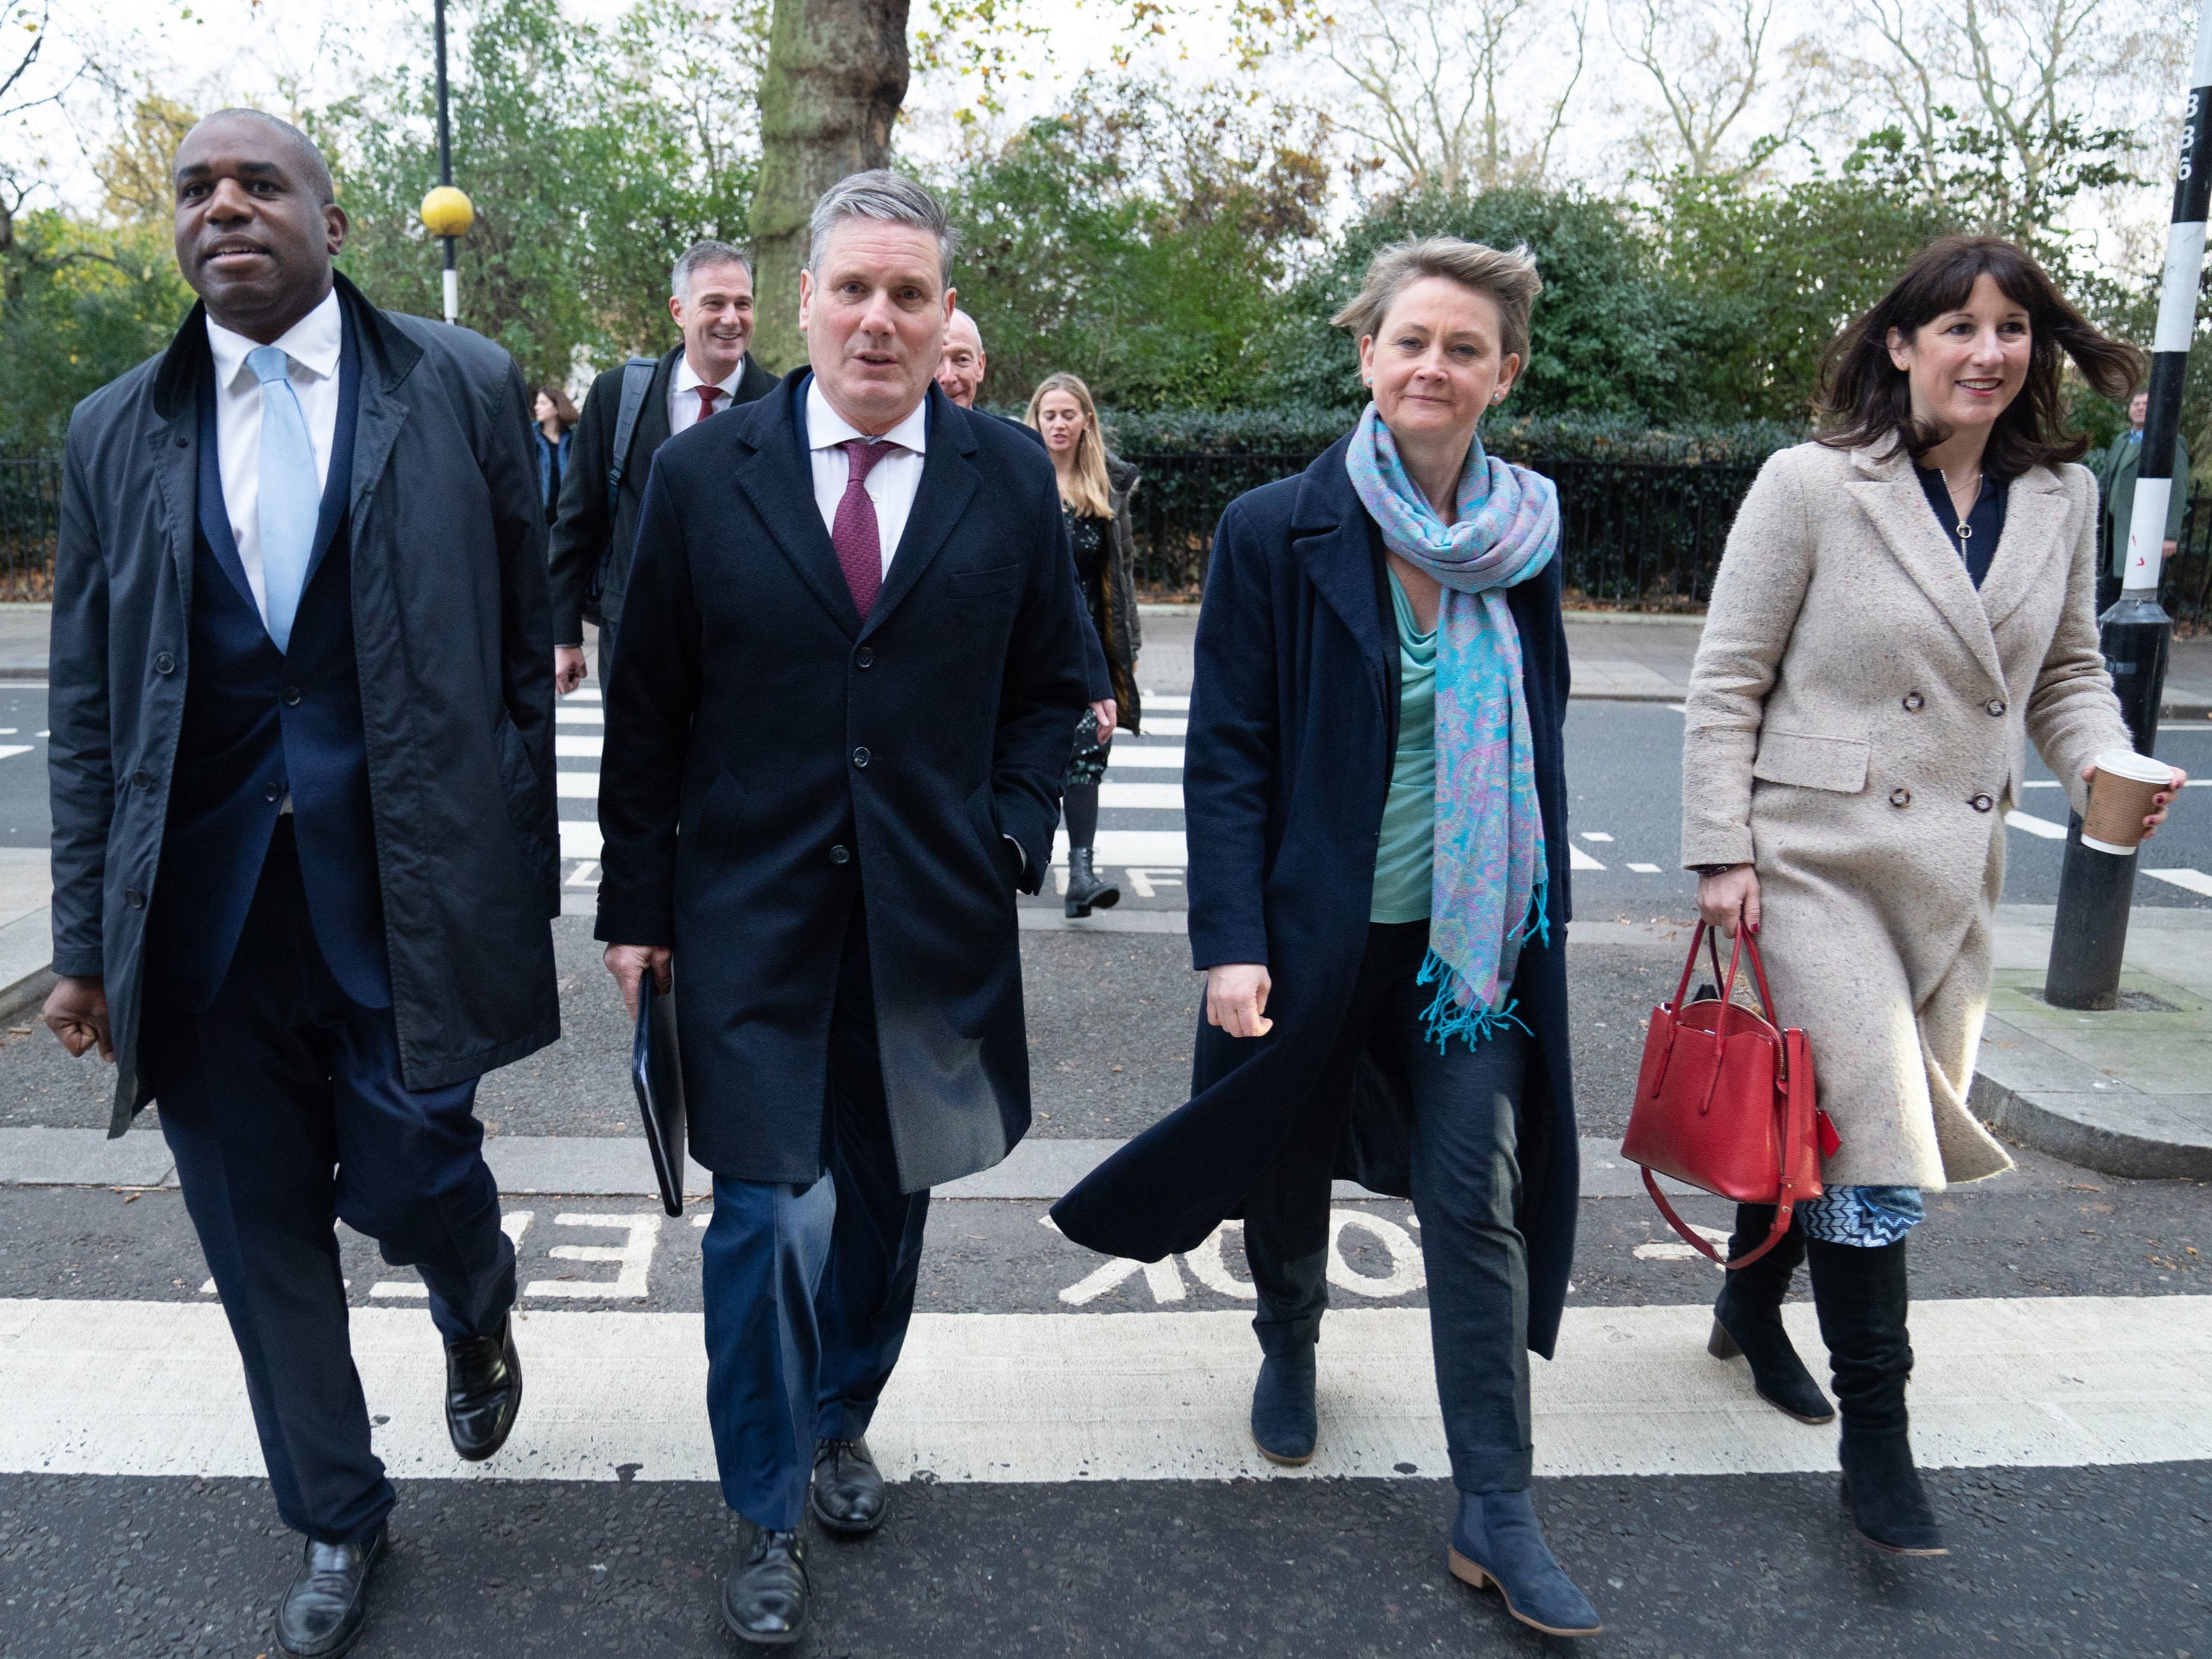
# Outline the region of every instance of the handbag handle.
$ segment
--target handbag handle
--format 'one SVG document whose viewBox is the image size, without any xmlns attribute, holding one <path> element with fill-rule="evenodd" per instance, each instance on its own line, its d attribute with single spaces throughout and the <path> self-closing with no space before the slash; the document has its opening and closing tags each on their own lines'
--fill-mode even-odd
<svg viewBox="0 0 2212 1659">
<path fill-rule="evenodd" d="M 1660 1188 L 1650 1168 L 1643 1168 L 1643 1179 L 1650 1197 L 1673 1230 L 1689 1245 L 1715 1264 L 1732 1271 L 1753 1264 L 1775 1249 L 1790 1230 L 1796 1199 L 1786 1180 L 1777 1204 L 1774 1221 L 1767 1238 L 1758 1247 L 1742 1256 L 1726 1259 L 1679 1216 Z"/>
</svg>

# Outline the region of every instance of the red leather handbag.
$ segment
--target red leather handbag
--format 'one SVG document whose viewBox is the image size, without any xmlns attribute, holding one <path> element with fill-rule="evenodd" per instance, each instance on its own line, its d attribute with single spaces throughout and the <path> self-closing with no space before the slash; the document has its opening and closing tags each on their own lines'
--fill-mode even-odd
<svg viewBox="0 0 2212 1659">
<path fill-rule="evenodd" d="M 1656 1007 L 1650 1018 L 1622 1156 L 1643 1167 L 1646 1189 L 1668 1223 L 1685 1241 L 1714 1262 L 1735 1269 L 1762 1258 L 1787 1234 L 1796 1203 L 1820 1195 L 1819 1153 L 1835 1151 L 1834 1130 L 1817 1108 L 1812 1055 L 1803 1031 L 1780 1026 L 1755 941 L 1740 927 L 1720 994 L 1684 1002 L 1700 945 L 1711 951 L 1717 981 L 1722 978 L 1710 928 L 1700 921 L 1674 1001 Z M 1774 1204 L 1777 1212 L 1768 1238 L 1749 1254 L 1728 1261 L 1677 1215 L 1657 1184 L 1654 1171 L 1740 1203 Z M 1765 1016 L 1731 1001 L 1739 965 L 1747 953 Z"/>
</svg>

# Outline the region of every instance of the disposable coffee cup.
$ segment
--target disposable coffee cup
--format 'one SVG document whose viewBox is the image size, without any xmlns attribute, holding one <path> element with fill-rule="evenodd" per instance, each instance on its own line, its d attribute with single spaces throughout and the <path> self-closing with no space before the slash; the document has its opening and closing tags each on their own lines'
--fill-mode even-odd
<svg viewBox="0 0 2212 1659">
<path fill-rule="evenodd" d="M 2135 854 L 2143 836 L 2143 820 L 2154 810 L 2154 797 L 2169 786 L 2172 769 L 2152 757 L 2131 750 L 2116 750 L 2095 757 L 2087 807 L 2083 822 L 2082 845 L 2105 854 L 2126 856 Z"/>
</svg>

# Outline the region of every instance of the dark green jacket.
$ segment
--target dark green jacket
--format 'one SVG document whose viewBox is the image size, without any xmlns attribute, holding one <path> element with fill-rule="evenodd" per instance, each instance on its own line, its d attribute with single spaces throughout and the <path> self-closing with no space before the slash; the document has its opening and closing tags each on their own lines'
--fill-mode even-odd
<svg viewBox="0 0 2212 1659">
<path fill-rule="evenodd" d="M 2105 453 L 2095 457 L 2091 464 L 2103 495 L 2108 532 L 2108 566 L 2112 574 L 2121 574 L 2132 514 L 2141 446 L 2128 432 L 2121 433 Z M 2191 459 L 2185 441 L 2177 434 L 2173 472 L 2175 486 L 2170 497 L 2165 537 L 2167 541 L 2179 539 L 2188 501 Z"/>
</svg>

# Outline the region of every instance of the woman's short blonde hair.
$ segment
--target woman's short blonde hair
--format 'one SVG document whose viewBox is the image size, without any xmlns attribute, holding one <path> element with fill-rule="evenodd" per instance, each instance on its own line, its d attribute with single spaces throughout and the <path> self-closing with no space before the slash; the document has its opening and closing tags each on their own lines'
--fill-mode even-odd
<svg viewBox="0 0 2212 1659">
<path fill-rule="evenodd" d="M 1097 518 L 1111 518 L 1110 482 L 1104 463 L 1105 442 L 1094 400 L 1085 383 L 1073 373 L 1059 372 L 1049 374 L 1035 389 L 1025 410 L 1024 423 L 1035 430 L 1039 428 L 1038 410 L 1044 397 L 1056 392 L 1068 395 L 1078 404 L 1085 424 L 1077 441 L 1070 483 L 1063 490 L 1063 499 L 1081 515 Z"/>
<path fill-rule="evenodd" d="M 1437 236 L 1385 247 L 1370 262 L 1360 292 L 1331 319 L 1360 338 L 1379 335 L 1391 306 L 1408 284 L 1425 277 L 1442 277 L 1492 298 L 1499 311 L 1501 324 L 1500 355 L 1527 357 L 1532 306 L 1543 287 L 1534 257 L 1525 244 L 1505 252 L 1457 238 Z"/>
</svg>

